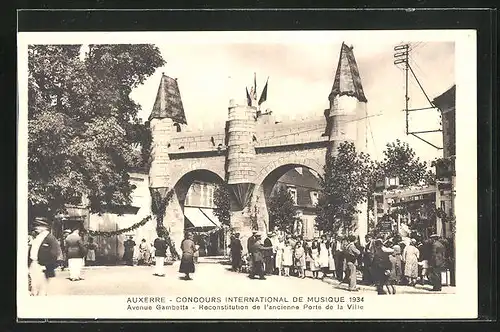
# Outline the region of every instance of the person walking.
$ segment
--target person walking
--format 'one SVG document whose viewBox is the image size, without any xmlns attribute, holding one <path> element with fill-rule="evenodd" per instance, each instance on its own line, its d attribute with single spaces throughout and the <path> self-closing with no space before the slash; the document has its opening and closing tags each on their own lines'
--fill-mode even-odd
<svg viewBox="0 0 500 332">
<path fill-rule="evenodd" d="M 67 236 L 65 245 L 68 259 L 68 266 L 70 273 L 70 281 L 76 281 L 83 280 L 81 273 L 82 268 L 84 264 L 83 258 L 86 256 L 86 249 L 81 238 L 79 228 L 74 228 L 72 232 Z"/>
<path fill-rule="evenodd" d="M 164 269 L 167 247 L 167 242 L 165 239 L 165 232 L 162 230 L 157 230 L 158 236 L 154 241 L 153 246 L 155 249 L 154 255 L 155 259 L 155 263 L 154 276 L 165 277 L 165 267 Z"/>
<path fill-rule="evenodd" d="M 134 249 L 136 245 L 135 241 L 133 241 L 133 236 L 129 236 L 129 237 L 124 243 L 124 252 L 123 259 L 126 263 L 127 265 L 132 266 L 133 266 L 133 261 Z"/>
<path fill-rule="evenodd" d="M 416 242 L 415 238 L 410 240 L 410 245 L 406 246 L 403 253 L 402 259 L 405 263 L 405 270 L 404 274 L 408 281 L 409 285 L 415 286 L 416 282 L 418 278 L 418 264 L 420 252 L 415 246 Z"/>
<path fill-rule="evenodd" d="M 429 265 L 432 287 L 433 285 L 432 291 L 442 291 L 442 279 L 441 275 L 446 265 L 446 249 L 436 233 L 431 236 L 431 253 L 429 261 Z"/>
<path fill-rule="evenodd" d="M 240 238 L 240 233 L 235 233 L 231 240 L 230 247 L 229 245 L 231 252 L 231 258 L 232 270 L 236 272 L 240 271 L 241 265 L 241 260 L 243 247 L 242 246 Z"/>
<path fill-rule="evenodd" d="M 182 256 L 180 265 L 179 270 L 180 273 L 184 273 L 185 275 L 184 280 L 192 280 L 190 274 L 195 272 L 194 255 L 196 250 L 194 241 L 193 240 L 194 237 L 192 233 L 188 232 L 185 237 L 185 238 L 181 243 Z"/>
<path fill-rule="evenodd" d="M 95 265 L 96 257 L 97 244 L 95 243 L 93 238 L 91 237 L 89 237 L 88 242 L 86 246 L 86 265 L 90 266 L 94 266 Z"/>
<path fill-rule="evenodd" d="M 35 235 L 31 241 L 28 256 L 30 288 L 30 296 L 47 296 L 49 292 L 49 280 L 55 276 L 55 270 L 57 266 L 57 259 L 61 249 L 60 245 L 56 238 L 50 233 L 47 219 L 42 217 L 36 217 L 34 221 Z"/>
<path fill-rule="evenodd" d="M 384 286 L 388 285 L 388 280 L 390 272 L 392 266 L 389 257 L 389 255 L 392 250 L 388 250 L 388 248 L 384 248 L 383 243 L 381 239 L 376 239 L 374 242 L 374 247 L 372 267 L 372 275 L 376 284 L 376 287 L 378 295 L 382 295 L 386 294 L 384 290 Z"/>
<path fill-rule="evenodd" d="M 389 255 L 389 259 L 391 264 L 391 271 L 388 280 L 388 288 L 390 285 L 391 290 L 388 289 L 390 295 L 391 294 L 396 294 L 396 289 L 395 285 L 397 285 L 400 283 L 402 276 L 402 264 L 401 249 L 399 245 L 393 245 L 393 252 Z"/>
<path fill-rule="evenodd" d="M 358 291 L 357 284 L 356 286 L 357 278 L 356 263 L 357 259 L 361 252 L 357 247 L 355 241 L 356 243 L 356 237 L 351 234 L 348 238 L 348 243 L 345 248 L 344 253 L 345 261 L 346 259 L 347 274 L 346 278 L 348 279 L 349 287 L 349 291 Z"/>
<path fill-rule="evenodd" d="M 67 229 L 66 228 L 63 232 L 63 234 L 60 243 L 61 250 L 62 256 L 62 261 L 60 262 L 61 270 L 62 271 L 64 271 L 67 267 L 68 269 L 68 263 L 67 252 L 65 244 L 67 236 L 71 233 L 71 230 Z"/>
</svg>

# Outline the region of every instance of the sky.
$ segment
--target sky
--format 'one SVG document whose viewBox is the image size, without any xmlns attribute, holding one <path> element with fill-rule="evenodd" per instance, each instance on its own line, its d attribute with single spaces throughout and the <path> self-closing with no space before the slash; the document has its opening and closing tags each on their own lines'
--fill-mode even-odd
<svg viewBox="0 0 500 332">
<path fill-rule="evenodd" d="M 441 155 L 441 151 L 405 133 L 405 77 L 403 67 L 394 65 L 394 47 L 403 41 L 392 38 L 360 38 L 346 39 L 340 31 L 337 37 L 313 42 L 290 38 L 284 41 L 266 42 L 245 41 L 212 43 L 204 42 L 170 42 L 162 44 L 156 43 L 167 64 L 160 68 L 139 87 L 132 92 L 131 97 L 141 106 L 140 117 L 146 121 L 153 106 L 162 73 L 177 79 L 186 115 L 189 130 L 222 128 L 227 118 L 227 108 L 230 98 L 244 100 L 246 87 L 252 87 L 255 72 L 257 77 L 257 88 L 259 95 L 269 76 L 268 95 L 266 105 L 280 121 L 323 116 L 323 110 L 329 107 L 328 96 L 332 87 L 342 41 L 353 47 L 366 97 L 369 120 L 368 152 L 375 159 L 381 159 L 386 144 L 397 139 L 407 141 L 421 159 L 430 161 Z M 410 63 L 418 79 L 431 100 L 455 84 L 455 42 L 437 41 L 411 41 Z M 410 130 L 429 130 L 439 128 L 439 112 L 435 110 L 412 112 L 410 118 Z M 410 108 L 424 108 L 430 106 L 415 79 L 410 75 L 409 90 Z M 442 136 L 438 133 L 421 136 L 437 145 L 442 147 Z"/>
</svg>

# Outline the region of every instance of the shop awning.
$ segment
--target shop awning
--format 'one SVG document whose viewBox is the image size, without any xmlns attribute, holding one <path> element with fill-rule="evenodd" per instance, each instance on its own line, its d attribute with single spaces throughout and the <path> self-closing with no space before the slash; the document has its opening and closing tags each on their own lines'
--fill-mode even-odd
<svg viewBox="0 0 500 332">
<path fill-rule="evenodd" d="M 213 209 L 205 208 L 201 208 L 201 210 L 211 221 L 216 227 L 221 227 L 221 223 L 218 218 L 213 212 Z"/>
<path fill-rule="evenodd" d="M 208 216 L 204 214 L 200 208 L 194 207 L 185 207 L 184 210 L 184 215 L 195 228 L 214 227 L 216 227 L 216 223 L 215 225 Z"/>
</svg>

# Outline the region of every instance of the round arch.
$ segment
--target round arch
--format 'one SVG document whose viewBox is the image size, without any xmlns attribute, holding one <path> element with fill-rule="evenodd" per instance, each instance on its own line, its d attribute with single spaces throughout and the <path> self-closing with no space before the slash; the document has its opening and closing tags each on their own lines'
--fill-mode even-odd
<svg viewBox="0 0 500 332">
<path fill-rule="evenodd" d="M 198 180 L 202 180 L 207 182 L 212 183 L 220 184 L 224 182 L 223 178 L 220 175 L 213 171 L 208 169 L 196 169 L 185 172 L 180 176 L 177 179 L 174 183 L 173 187 L 176 193 L 179 202 L 184 202 L 187 193 L 190 187 L 194 181 Z M 181 203 L 181 208 L 183 205 Z"/>
<path fill-rule="evenodd" d="M 314 171 L 322 178 L 323 172 L 323 165 L 314 159 L 310 158 L 305 158 L 297 156 L 293 158 L 288 158 L 282 157 L 267 164 L 258 174 L 255 182 L 257 187 L 261 186 L 266 179 L 269 175 L 273 175 L 277 176 L 280 173 L 285 174 L 289 170 L 296 167 L 306 167 Z"/>
</svg>

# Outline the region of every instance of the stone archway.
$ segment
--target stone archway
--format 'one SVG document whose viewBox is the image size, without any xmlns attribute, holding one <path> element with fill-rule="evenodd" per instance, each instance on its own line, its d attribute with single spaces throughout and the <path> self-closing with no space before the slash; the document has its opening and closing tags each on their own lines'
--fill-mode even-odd
<svg viewBox="0 0 500 332">
<path fill-rule="evenodd" d="M 171 237 L 176 244 L 177 248 L 180 244 L 186 230 L 185 225 L 190 224 L 190 230 L 196 233 L 200 231 L 207 231 L 207 229 L 197 229 L 201 225 L 206 225 L 214 216 L 207 212 L 211 207 L 208 198 L 212 196 L 209 191 L 201 192 L 189 192 L 195 186 L 205 188 L 211 188 L 213 194 L 214 185 L 223 183 L 224 181 L 220 175 L 211 170 L 202 168 L 188 171 L 178 178 L 173 187 L 175 194 L 171 206 L 169 206 L 167 213 L 170 217 L 169 229 L 171 233 Z M 200 250 L 203 256 L 208 252 L 206 243 L 202 243 Z M 201 242 L 200 238 L 195 238 L 195 242 Z M 192 216 L 193 211 L 197 211 L 197 215 Z M 218 238 L 213 237 L 212 241 L 218 241 Z M 192 218 L 202 218 L 202 220 L 196 220 Z M 190 201 L 187 200 L 189 194 Z M 200 221 L 200 224 L 195 223 Z"/>
<path fill-rule="evenodd" d="M 264 168 L 259 175 L 257 183 L 253 194 L 251 212 L 258 214 L 259 228 L 268 231 L 270 230 L 269 215 L 267 208 L 269 204 L 271 195 L 275 186 L 279 179 L 283 177 L 287 173 L 292 170 L 301 167 L 311 170 L 320 177 L 322 176 L 321 172 L 323 168 L 315 159 L 298 158 L 294 160 L 282 160 L 274 161 Z M 299 211 L 301 208 L 299 205 Z"/>
</svg>

